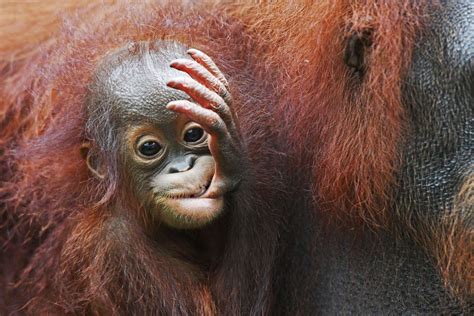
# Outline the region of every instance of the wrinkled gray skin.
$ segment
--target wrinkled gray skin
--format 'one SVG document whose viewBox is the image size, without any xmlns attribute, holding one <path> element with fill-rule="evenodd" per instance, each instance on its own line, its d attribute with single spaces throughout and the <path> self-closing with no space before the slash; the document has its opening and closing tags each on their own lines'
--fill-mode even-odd
<svg viewBox="0 0 474 316">
<path fill-rule="evenodd" d="M 277 310 L 284 314 L 293 314 L 297 311 L 301 314 L 405 314 L 474 313 L 474 302 L 468 300 L 463 308 L 457 299 L 449 296 L 432 258 L 408 236 L 394 205 L 391 212 L 398 234 L 391 231 L 376 234 L 369 232 L 355 234 L 350 229 L 338 228 L 334 225 L 331 229 L 310 225 L 319 221 L 308 212 L 298 212 L 292 220 L 291 240 L 286 246 L 287 252 L 277 275 L 282 277 L 277 286 L 280 290 L 277 300 Z M 433 10 L 430 16 L 430 24 L 417 40 L 412 64 L 404 89 L 408 131 L 403 147 L 403 163 L 395 203 L 402 217 L 413 213 L 413 226 L 421 229 L 419 219 L 437 221 L 452 205 L 453 199 L 466 176 L 473 173 L 474 153 L 474 2 L 470 0 L 446 2 L 443 10 Z M 284 277 L 285 271 L 295 271 L 296 276 Z"/>
</svg>

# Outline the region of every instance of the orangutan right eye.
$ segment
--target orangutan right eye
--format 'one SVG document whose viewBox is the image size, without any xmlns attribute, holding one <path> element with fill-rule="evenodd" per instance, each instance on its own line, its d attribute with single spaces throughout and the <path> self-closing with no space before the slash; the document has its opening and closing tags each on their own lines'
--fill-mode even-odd
<svg viewBox="0 0 474 316">
<path fill-rule="evenodd" d="M 154 138 L 144 137 L 138 142 L 137 149 L 138 153 L 142 158 L 149 159 L 154 158 L 162 151 L 162 147 L 160 143 L 155 139 Z"/>
</svg>

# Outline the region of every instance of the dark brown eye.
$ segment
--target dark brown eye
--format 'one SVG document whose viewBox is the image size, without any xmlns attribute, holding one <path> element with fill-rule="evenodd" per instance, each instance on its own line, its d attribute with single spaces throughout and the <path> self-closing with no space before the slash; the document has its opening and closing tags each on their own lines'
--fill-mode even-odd
<svg viewBox="0 0 474 316">
<path fill-rule="evenodd" d="M 183 138 L 185 142 L 190 143 L 195 143 L 201 140 L 203 137 L 205 133 L 203 129 L 199 127 L 192 127 L 186 131 Z"/>
<path fill-rule="evenodd" d="M 150 158 L 155 156 L 161 151 L 162 147 L 157 141 L 149 140 L 142 142 L 138 147 L 138 149 L 139 153 L 145 157 L 149 157 Z"/>
</svg>

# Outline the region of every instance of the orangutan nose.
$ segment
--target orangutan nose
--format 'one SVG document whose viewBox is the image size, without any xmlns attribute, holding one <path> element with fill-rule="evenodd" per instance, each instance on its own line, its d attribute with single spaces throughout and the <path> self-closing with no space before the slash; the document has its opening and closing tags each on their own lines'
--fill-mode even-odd
<svg viewBox="0 0 474 316">
<path fill-rule="evenodd" d="M 173 161 L 170 165 L 168 171 L 168 173 L 175 173 L 184 172 L 189 170 L 193 167 L 196 160 L 197 159 L 197 155 L 187 155 L 185 156 L 180 158 Z"/>
</svg>

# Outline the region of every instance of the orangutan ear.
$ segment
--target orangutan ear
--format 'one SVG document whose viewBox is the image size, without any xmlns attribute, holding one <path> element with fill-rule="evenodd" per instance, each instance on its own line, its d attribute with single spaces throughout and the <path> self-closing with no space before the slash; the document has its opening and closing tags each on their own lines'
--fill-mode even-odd
<svg viewBox="0 0 474 316">
<path fill-rule="evenodd" d="M 365 72 L 367 67 L 366 62 L 367 54 L 369 49 L 372 44 L 372 30 L 366 30 L 360 33 L 354 33 L 347 39 L 346 46 L 344 53 L 344 61 L 346 65 L 352 69 L 354 73 L 361 77 Z"/>
<path fill-rule="evenodd" d="M 86 160 L 87 165 L 90 171 L 93 175 L 99 179 L 103 180 L 105 177 L 105 169 L 101 160 L 91 149 L 92 145 L 89 141 L 87 141 L 82 144 L 80 148 L 80 152 L 82 157 Z"/>
</svg>

